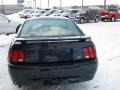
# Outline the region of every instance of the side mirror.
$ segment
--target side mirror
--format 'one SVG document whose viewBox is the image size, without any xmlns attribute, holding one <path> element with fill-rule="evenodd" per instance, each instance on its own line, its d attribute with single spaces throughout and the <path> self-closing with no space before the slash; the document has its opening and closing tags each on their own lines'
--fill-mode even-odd
<svg viewBox="0 0 120 90">
<path fill-rule="evenodd" d="M 16 29 L 16 34 L 18 32 L 22 24 L 19 24 Z"/>
</svg>

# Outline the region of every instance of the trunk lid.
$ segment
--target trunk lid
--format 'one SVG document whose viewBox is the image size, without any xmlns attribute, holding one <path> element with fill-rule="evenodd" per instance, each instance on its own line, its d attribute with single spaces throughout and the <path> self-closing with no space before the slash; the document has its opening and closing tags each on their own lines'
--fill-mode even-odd
<svg viewBox="0 0 120 90">
<path fill-rule="evenodd" d="M 93 44 L 90 38 L 91 37 L 80 36 L 82 37 L 78 36 L 80 37 L 63 37 L 57 38 L 59 37 L 51 38 L 43 38 L 45 39 L 41 38 L 16 38 L 14 39 L 14 43 L 11 48 L 13 50 L 24 50 L 25 54 L 24 59 L 24 63 L 46 63 L 63 62 L 69 62 L 78 61 L 82 61 L 84 60 L 84 56 L 83 49 L 85 47 L 93 46 Z"/>
</svg>

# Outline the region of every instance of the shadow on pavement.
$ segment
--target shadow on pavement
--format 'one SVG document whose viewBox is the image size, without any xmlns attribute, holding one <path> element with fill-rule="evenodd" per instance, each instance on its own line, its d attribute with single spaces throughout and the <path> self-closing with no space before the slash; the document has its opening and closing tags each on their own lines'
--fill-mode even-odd
<svg viewBox="0 0 120 90">
<path fill-rule="evenodd" d="M 88 83 L 76 83 L 66 84 L 64 80 L 63 82 L 62 82 L 58 85 L 59 84 L 55 85 L 48 83 L 42 84 L 38 84 L 25 87 L 20 88 L 20 90 L 90 90 L 88 88 L 90 87 L 86 84 Z M 64 83 L 65 83 L 65 84 L 64 85 Z M 79 87 L 79 88 L 78 89 L 78 87 Z"/>
</svg>

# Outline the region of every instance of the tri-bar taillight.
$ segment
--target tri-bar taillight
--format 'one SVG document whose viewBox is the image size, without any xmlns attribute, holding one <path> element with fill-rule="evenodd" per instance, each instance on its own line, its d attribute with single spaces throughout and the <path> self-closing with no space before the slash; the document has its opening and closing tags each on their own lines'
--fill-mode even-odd
<svg viewBox="0 0 120 90">
<path fill-rule="evenodd" d="M 25 54 L 25 51 L 23 50 L 10 50 L 9 53 L 9 58 L 10 62 L 16 63 L 19 62 L 23 62 Z"/>
<path fill-rule="evenodd" d="M 84 49 L 83 47 L 84 59 L 92 59 L 96 58 L 96 51 L 95 47 L 85 47 Z"/>
</svg>

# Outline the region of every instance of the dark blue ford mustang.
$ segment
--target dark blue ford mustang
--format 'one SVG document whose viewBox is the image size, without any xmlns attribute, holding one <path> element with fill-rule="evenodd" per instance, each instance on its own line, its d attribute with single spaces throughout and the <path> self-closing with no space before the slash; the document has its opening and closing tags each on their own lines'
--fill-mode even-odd
<svg viewBox="0 0 120 90">
<path fill-rule="evenodd" d="M 83 81 L 87 81 L 93 79 L 97 69 L 98 62 L 96 54 L 95 46 L 92 41 L 90 37 L 85 36 L 85 35 L 78 27 L 74 22 L 69 19 L 65 18 L 54 17 L 43 17 L 39 18 L 36 18 L 27 20 L 24 24 L 20 27 L 16 37 L 12 40 L 9 51 L 8 59 L 9 63 L 8 62 L 9 72 L 11 77 L 14 84 L 19 85 L 28 85 L 37 81 L 43 81 L 62 80 L 66 80 L 69 82 L 75 79 L 76 80 L 81 82 Z"/>
</svg>

